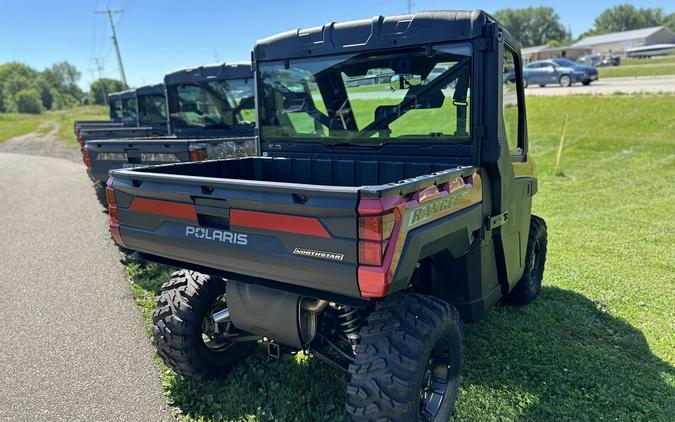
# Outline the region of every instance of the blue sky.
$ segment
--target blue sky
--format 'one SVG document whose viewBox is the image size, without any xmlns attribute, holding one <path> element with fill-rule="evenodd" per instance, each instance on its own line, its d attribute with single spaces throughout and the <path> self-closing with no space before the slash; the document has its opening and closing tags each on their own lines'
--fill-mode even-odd
<svg viewBox="0 0 675 422">
<path fill-rule="evenodd" d="M 58 61 L 67 60 L 76 65 L 82 73 L 81 86 L 87 87 L 95 70 L 94 57 L 102 57 L 105 67 L 104 76 L 117 78 L 119 74 L 112 45 L 107 17 L 94 15 L 97 9 L 126 9 L 125 14 L 119 17 L 118 34 L 128 81 L 133 86 L 159 82 L 167 71 L 200 64 L 248 59 L 252 47 L 257 39 L 291 29 L 315 26 L 332 21 L 340 21 L 403 13 L 407 10 L 407 0 L 311 0 L 242 1 L 116 0 L 35 0 L 31 1 L 1 0 L 0 5 L 0 62 L 19 61 L 40 69 Z M 514 0 L 507 2 L 493 0 L 456 2 L 445 0 L 413 0 L 413 10 L 425 10 L 461 8 L 480 8 L 493 11 L 506 5 L 513 8 L 552 5 L 560 16 L 562 23 L 577 35 L 589 28 L 597 15 L 607 8 L 626 1 L 616 0 L 568 0 L 563 2 Z M 632 1 L 636 7 L 663 7 L 667 13 L 674 12 L 675 4 L 661 0 Z"/>
</svg>

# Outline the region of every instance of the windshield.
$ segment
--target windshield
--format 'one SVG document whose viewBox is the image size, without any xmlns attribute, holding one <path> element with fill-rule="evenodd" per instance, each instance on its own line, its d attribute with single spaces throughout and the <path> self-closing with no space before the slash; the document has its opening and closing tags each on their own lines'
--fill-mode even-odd
<svg viewBox="0 0 675 422">
<path fill-rule="evenodd" d="M 169 93 L 169 108 L 172 127 L 179 130 L 182 128 L 195 127 L 215 129 L 220 128 L 229 128 L 236 125 L 251 125 L 255 124 L 253 79 L 248 78 L 223 81 L 216 80 L 198 83 L 177 85 L 168 87 Z"/>
<path fill-rule="evenodd" d="M 147 95 L 139 96 L 138 111 L 139 109 L 139 120 L 142 124 L 161 123 L 166 123 L 166 101 L 164 95 L 159 94 L 157 95 Z"/>
<path fill-rule="evenodd" d="M 471 49 L 469 44 L 411 48 L 394 52 L 368 53 L 325 57 L 321 58 L 261 63 L 259 69 L 261 84 L 261 136 L 265 139 L 319 140 L 328 143 L 381 143 L 403 138 L 410 140 L 420 139 L 465 140 L 469 137 L 468 124 L 470 59 Z"/>
<path fill-rule="evenodd" d="M 553 60 L 557 65 L 561 66 L 566 67 L 572 67 L 577 66 L 577 63 L 567 59 L 555 59 Z"/>
<path fill-rule="evenodd" d="M 130 97 L 122 100 L 122 119 L 126 122 L 137 122 L 137 102 L 135 97 Z"/>
</svg>

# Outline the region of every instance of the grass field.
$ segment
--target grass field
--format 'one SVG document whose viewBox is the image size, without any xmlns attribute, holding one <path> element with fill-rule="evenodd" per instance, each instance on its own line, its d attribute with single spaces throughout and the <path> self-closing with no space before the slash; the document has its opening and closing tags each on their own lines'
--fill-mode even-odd
<svg viewBox="0 0 675 422">
<path fill-rule="evenodd" d="M 661 56 L 645 59 L 641 59 L 631 58 L 622 59 L 621 64 L 624 65 L 644 65 L 659 64 L 663 64 L 668 63 L 675 64 L 675 55 L 671 55 Z"/>
<path fill-rule="evenodd" d="M 675 225 L 672 215 L 675 205 L 675 95 L 646 96 L 580 96 L 527 98 L 530 144 L 539 169 L 539 191 L 534 202 L 534 212 L 548 220 L 549 246 L 545 283 L 539 299 L 526 308 L 498 306 L 482 321 L 466 327 L 466 360 L 456 417 L 462 421 L 559 420 L 673 421 L 675 414 Z M 162 384 L 181 421 L 344 421 L 345 376 L 312 358 L 287 356 L 278 361 L 267 359 L 262 347 L 222 381 L 198 382 L 183 379 L 162 365 Z M 147 319 L 158 287 L 168 277 L 168 268 L 128 263 L 127 268 L 136 297 Z M 567 136 L 561 163 L 562 176 L 552 175 L 563 112 L 569 114 Z"/>
<path fill-rule="evenodd" d="M 35 132 L 44 120 L 43 116 L 39 115 L 4 113 L 0 113 L 0 142 L 6 141 L 8 139 L 28 133 Z"/>
<path fill-rule="evenodd" d="M 10 138 L 37 131 L 40 133 L 45 133 L 49 131 L 54 124 L 58 125 L 58 130 L 55 135 L 56 140 L 64 141 L 75 146 L 79 146 L 73 132 L 73 123 L 78 120 L 93 120 L 108 119 L 108 114 L 107 107 L 103 106 L 87 106 L 85 107 L 76 107 L 71 109 L 45 112 L 39 115 L 25 114 L 10 114 L 0 113 L 0 142 L 4 141 Z"/>
<path fill-rule="evenodd" d="M 620 66 L 612 67 L 604 67 L 598 68 L 600 78 L 615 77 L 632 77 L 655 76 L 662 76 L 675 75 L 675 63 L 667 59 L 661 59 L 664 61 L 649 60 L 649 63 L 621 64 Z"/>
</svg>

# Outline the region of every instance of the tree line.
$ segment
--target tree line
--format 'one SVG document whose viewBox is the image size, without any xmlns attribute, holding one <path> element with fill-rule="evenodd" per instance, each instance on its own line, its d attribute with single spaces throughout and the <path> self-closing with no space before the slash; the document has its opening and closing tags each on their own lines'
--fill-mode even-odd
<svg viewBox="0 0 675 422">
<path fill-rule="evenodd" d="M 123 84 L 119 81 L 105 78 L 96 80 L 91 84 L 89 92 L 83 91 L 78 84 L 81 74 L 73 64 L 64 61 L 55 64 L 39 72 L 24 63 L 12 62 L 0 65 L 0 113 L 30 113 L 37 114 L 47 110 L 59 110 L 82 104 L 105 104 L 108 93 L 124 90 Z"/>
<path fill-rule="evenodd" d="M 552 7 L 530 7 L 518 9 L 507 8 L 498 10 L 493 14 L 496 19 L 506 26 L 511 34 L 520 42 L 522 47 L 528 47 L 540 45 L 561 45 L 568 44 L 574 41 L 571 34 L 560 21 L 559 16 Z M 675 13 L 665 14 L 662 8 L 637 8 L 629 4 L 622 4 L 607 9 L 595 19 L 593 27 L 579 36 L 577 40 L 590 35 L 597 35 L 663 25 L 675 32 Z"/>
<path fill-rule="evenodd" d="M 107 93 L 122 91 L 124 87 L 121 81 L 105 78 L 98 79 L 92 82 L 88 92 L 84 92 L 78 85 L 81 74 L 74 65 L 64 61 L 40 71 L 21 63 L 13 62 L 0 65 L 0 112 L 39 113 L 45 110 L 58 110 L 81 104 L 106 104 Z M 524 47 L 539 45 L 564 45 L 573 41 L 570 33 L 560 21 L 558 14 L 550 7 L 530 7 L 518 9 L 507 8 L 498 10 L 493 14 Z M 662 8 L 637 8 L 629 4 L 623 4 L 607 9 L 595 19 L 593 27 L 578 37 L 663 25 L 675 32 L 675 13 L 665 14 Z"/>
</svg>

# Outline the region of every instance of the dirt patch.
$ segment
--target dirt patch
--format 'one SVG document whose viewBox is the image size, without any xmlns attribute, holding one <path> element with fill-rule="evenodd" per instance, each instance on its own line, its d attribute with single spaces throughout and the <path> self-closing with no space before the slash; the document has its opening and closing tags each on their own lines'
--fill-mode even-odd
<svg viewBox="0 0 675 422">
<path fill-rule="evenodd" d="M 0 143 L 0 153 L 12 153 L 34 155 L 53 157 L 66 159 L 75 162 L 81 162 L 81 153 L 78 148 L 68 145 L 62 141 L 58 141 L 55 137 L 59 129 L 59 123 L 52 121 L 47 121 L 38 128 L 38 132 L 34 132 L 12 138 L 4 142 Z M 49 126 L 49 130 L 44 134 L 40 133 Z"/>
</svg>

